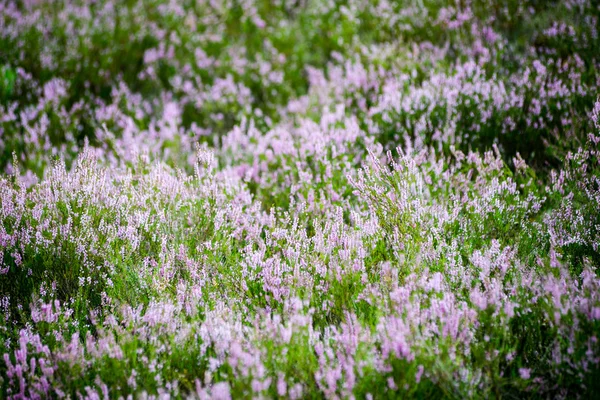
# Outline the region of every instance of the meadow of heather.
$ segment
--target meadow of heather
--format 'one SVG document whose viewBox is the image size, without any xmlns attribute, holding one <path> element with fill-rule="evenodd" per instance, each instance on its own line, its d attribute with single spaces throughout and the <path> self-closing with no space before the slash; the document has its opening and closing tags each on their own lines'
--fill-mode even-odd
<svg viewBox="0 0 600 400">
<path fill-rule="evenodd" d="M 0 398 L 15 399 L 556 399 L 600 399 L 600 1 L 591 0 L 0 0 Z"/>
</svg>

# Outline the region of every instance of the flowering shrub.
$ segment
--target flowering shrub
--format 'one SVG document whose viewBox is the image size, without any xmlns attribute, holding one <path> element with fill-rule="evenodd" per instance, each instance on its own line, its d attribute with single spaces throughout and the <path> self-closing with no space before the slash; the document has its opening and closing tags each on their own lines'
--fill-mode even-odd
<svg viewBox="0 0 600 400">
<path fill-rule="evenodd" d="M 600 7 L 592 0 L 537 1 L 371 0 L 285 2 L 260 0 L 34 1 L 0 2 L 0 387 L 1 398 L 201 398 L 589 398 L 600 391 L 600 90 Z"/>
</svg>

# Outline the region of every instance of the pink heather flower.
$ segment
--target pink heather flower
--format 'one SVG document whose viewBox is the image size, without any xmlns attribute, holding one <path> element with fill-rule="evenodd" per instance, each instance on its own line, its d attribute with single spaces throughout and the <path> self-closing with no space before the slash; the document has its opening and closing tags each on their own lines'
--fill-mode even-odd
<svg viewBox="0 0 600 400">
<path fill-rule="evenodd" d="M 296 383 L 290 390 L 290 399 L 299 399 L 302 397 L 303 393 L 303 387 L 300 383 Z"/>
<path fill-rule="evenodd" d="M 225 382 L 221 382 L 214 384 L 212 387 L 211 393 L 212 397 L 213 400 L 230 400 L 231 398 L 230 390 L 229 385 Z"/>
<path fill-rule="evenodd" d="M 520 368 L 519 370 L 519 374 L 521 378 L 522 379 L 526 380 L 530 379 L 530 369 L 528 368 Z"/>
<path fill-rule="evenodd" d="M 600 129 L 600 100 L 599 100 L 595 102 L 594 107 L 592 111 L 592 120 L 594 124 L 597 129 Z"/>
<path fill-rule="evenodd" d="M 422 377 L 423 371 L 424 373 L 424 369 L 423 365 L 419 365 L 416 373 L 415 376 L 416 383 L 419 383 Z"/>
<path fill-rule="evenodd" d="M 277 385 L 277 391 L 279 396 L 285 396 L 287 391 L 287 385 L 283 374 L 280 374 L 278 378 Z"/>
<path fill-rule="evenodd" d="M 387 382 L 389 389 L 393 390 L 397 390 L 398 388 L 393 378 L 391 377 L 390 376 L 387 380 Z"/>
</svg>

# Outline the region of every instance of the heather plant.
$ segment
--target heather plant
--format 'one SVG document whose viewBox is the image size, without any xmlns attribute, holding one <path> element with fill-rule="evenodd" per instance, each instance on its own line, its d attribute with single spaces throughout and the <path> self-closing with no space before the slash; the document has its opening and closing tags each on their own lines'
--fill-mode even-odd
<svg viewBox="0 0 600 400">
<path fill-rule="evenodd" d="M 374 1 L 152 0 L 117 2 L 116 1 L 6 1 L 0 4 L 0 383 L 0 397 L 13 399 L 78 398 L 164 399 L 169 398 L 588 398 L 600 391 L 600 132 L 598 6 L 594 1 Z"/>
</svg>

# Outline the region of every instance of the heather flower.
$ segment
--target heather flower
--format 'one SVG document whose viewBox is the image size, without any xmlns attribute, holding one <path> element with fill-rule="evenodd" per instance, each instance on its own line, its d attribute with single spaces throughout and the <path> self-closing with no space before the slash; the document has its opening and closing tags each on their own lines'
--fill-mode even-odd
<svg viewBox="0 0 600 400">
<path fill-rule="evenodd" d="M 520 368 L 519 370 L 519 374 L 521 378 L 522 379 L 526 380 L 530 379 L 530 369 L 526 368 Z"/>
</svg>

